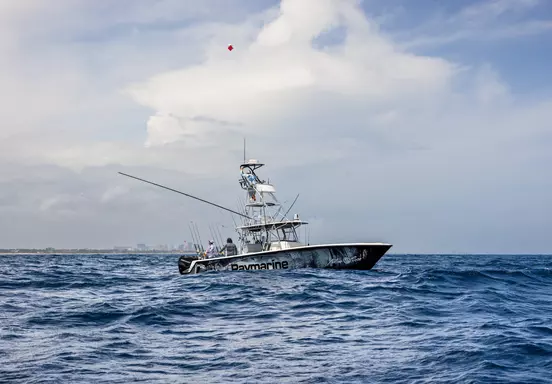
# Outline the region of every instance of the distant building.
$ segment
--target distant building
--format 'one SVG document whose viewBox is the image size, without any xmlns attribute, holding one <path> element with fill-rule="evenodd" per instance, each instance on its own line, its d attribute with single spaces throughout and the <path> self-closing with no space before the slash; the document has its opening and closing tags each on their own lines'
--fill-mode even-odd
<svg viewBox="0 0 552 384">
<path fill-rule="evenodd" d="M 136 249 L 140 251 L 146 251 L 148 248 L 146 244 L 137 244 L 137 245 Z"/>
</svg>

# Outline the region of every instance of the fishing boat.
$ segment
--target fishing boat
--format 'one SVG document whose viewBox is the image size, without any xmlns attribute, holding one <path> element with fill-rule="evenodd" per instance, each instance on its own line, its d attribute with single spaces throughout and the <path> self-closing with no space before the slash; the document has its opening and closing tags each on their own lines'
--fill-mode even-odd
<svg viewBox="0 0 552 384">
<path fill-rule="evenodd" d="M 198 250 L 197 255 L 187 255 L 179 257 L 178 266 L 180 274 L 195 274 L 207 271 L 238 271 L 281 270 L 305 268 L 347 269 L 370 270 L 392 246 L 391 244 L 370 242 L 362 243 L 318 244 L 305 244 L 300 241 L 299 228 L 308 224 L 295 213 L 291 219 L 287 216 L 297 200 L 299 194 L 285 212 L 283 205 L 277 199 L 274 185 L 259 178 L 256 171 L 265 165 L 254 159 L 244 161 L 240 166 L 239 184 L 245 193 L 245 199 L 239 212 L 162 185 L 120 172 L 120 174 L 187 196 L 230 212 L 241 218 L 241 225 L 236 225 L 235 229 L 238 235 L 237 255 L 219 254 L 214 257 L 206 258 L 203 250 Z"/>
</svg>

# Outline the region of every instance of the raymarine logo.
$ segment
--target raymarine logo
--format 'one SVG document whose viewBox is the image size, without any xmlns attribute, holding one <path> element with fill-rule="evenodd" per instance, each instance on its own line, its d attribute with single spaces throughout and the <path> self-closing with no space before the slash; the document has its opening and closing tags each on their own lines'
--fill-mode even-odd
<svg viewBox="0 0 552 384">
<path fill-rule="evenodd" d="M 243 265 L 239 264 L 231 264 L 231 271 L 242 270 L 256 270 L 279 269 L 288 269 L 289 266 L 287 261 L 281 261 L 283 262 L 275 261 L 265 263 L 247 264 Z"/>
</svg>

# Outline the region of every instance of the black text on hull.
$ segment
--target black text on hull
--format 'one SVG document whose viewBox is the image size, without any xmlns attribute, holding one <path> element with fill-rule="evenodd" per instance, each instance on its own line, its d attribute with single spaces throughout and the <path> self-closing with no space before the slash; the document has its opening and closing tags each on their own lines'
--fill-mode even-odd
<svg viewBox="0 0 552 384">
<path fill-rule="evenodd" d="M 179 259 L 179 270 L 181 274 L 193 274 L 211 270 L 224 271 L 276 270 L 282 270 L 304 268 L 345 269 L 370 270 L 392 246 L 388 244 L 372 243 L 361 243 L 357 244 L 345 244 L 306 246 L 286 250 L 270 251 L 209 259 L 194 259 L 184 256 Z"/>
</svg>

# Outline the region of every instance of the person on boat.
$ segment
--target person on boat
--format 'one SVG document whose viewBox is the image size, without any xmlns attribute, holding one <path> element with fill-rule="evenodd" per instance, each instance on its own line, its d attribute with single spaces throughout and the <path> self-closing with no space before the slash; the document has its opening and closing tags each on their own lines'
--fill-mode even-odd
<svg viewBox="0 0 552 384">
<path fill-rule="evenodd" d="M 213 240 L 209 240 L 209 244 L 205 254 L 206 259 L 216 257 L 216 252 Z"/>
<path fill-rule="evenodd" d="M 237 247 L 233 242 L 231 238 L 227 238 L 227 242 L 225 246 L 221 249 L 221 253 L 225 251 L 225 255 L 228 256 L 237 255 Z"/>
<path fill-rule="evenodd" d="M 251 185 L 256 184 L 257 180 L 255 175 L 252 172 L 250 168 L 245 168 L 241 167 L 240 170 L 241 176 Z"/>
</svg>

